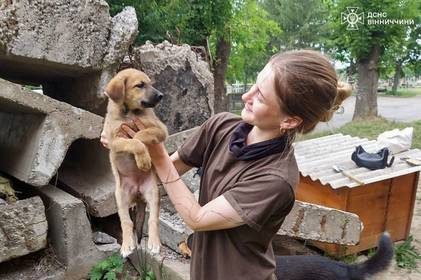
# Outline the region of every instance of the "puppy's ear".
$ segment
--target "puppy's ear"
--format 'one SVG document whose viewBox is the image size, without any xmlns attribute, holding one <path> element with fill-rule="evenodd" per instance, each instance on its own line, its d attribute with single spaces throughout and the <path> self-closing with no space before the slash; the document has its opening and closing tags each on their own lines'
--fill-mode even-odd
<svg viewBox="0 0 421 280">
<path fill-rule="evenodd" d="M 125 92 L 125 88 L 126 76 L 120 73 L 113 78 L 111 80 L 107 85 L 105 90 L 105 94 L 112 100 L 117 103 L 118 103 L 123 100 Z"/>
</svg>

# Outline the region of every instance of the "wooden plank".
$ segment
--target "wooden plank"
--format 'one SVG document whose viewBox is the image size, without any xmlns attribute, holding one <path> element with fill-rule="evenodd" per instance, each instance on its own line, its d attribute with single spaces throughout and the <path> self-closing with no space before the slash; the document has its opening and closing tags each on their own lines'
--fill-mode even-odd
<svg viewBox="0 0 421 280">
<path fill-rule="evenodd" d="M 348 188 L 343 188 L 336 190 L 334 190 L 329 186 L 322 185 L 319 181 L 312 181 L 311 178 L 307 177 L 300 176 L 300 182 L 296 190 L 296 199 L 302 201 L 321 205 L 341 210 L 346 211 L 347 198 Z"/>
</svg>

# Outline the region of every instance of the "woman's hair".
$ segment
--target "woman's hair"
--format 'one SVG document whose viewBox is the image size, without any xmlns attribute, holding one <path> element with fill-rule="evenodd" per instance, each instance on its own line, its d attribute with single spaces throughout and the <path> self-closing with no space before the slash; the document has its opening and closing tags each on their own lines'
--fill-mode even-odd
<svg viewBox="0 0 421 280">
<path fill-rule="evenodd" d="M 328 58 L 319 52 L 308 50 L 297 50 L 277 54 L 272 57 L 269 62 L 275 74 L 275 87 L 276 93 L 280 100 L 281 109 L 289 115 L 301 117 L 303 121 L 297 128 L 287 131 L 291 141 L 295 136 L 296 132 L 305 134 L 313 130 L 319 121 L 327 122 L 331 119 L 333 114 L 339 107 L 343 100 L 350 96 L 352 92 L 350 87 L 347 83 L 338 82 L 336 73 Z"/>
</svg>

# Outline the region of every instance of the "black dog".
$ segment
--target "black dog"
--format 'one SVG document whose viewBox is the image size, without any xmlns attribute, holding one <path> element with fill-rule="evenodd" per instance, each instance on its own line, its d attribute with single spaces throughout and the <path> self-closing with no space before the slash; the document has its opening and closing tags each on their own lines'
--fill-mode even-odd
<svg viewBox="0 0 421 280">
<path fill-rule="evenodd" d="M 276 256 L 276 275 L 279 280 L 362 280 L 386 269 L 390 264 L 394 254 L 393 244 L 388 233 L 384 233 L 381 237 L 379 243 L 378 248 L 374 256 L 364 262 L 357 264 L 347 264 L 331 260 L 321 256 Z"/>
</svg>

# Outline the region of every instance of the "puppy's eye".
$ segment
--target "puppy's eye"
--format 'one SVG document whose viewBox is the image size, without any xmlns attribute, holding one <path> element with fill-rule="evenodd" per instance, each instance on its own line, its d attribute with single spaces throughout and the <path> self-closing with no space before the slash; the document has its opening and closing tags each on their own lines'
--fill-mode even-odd
<svg viewBox="0 0 421 280">
<path fill-rule="evenodd" d="M 135 86 L 142 89 L 145 87 L 145 83 L 143 82 L 140 83 Z"/>
</svg>

